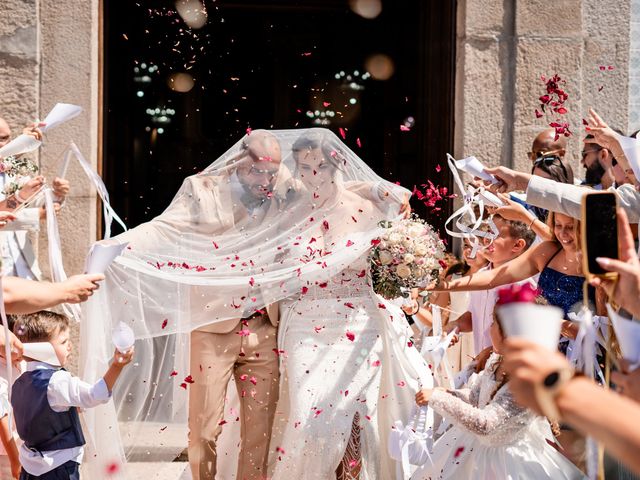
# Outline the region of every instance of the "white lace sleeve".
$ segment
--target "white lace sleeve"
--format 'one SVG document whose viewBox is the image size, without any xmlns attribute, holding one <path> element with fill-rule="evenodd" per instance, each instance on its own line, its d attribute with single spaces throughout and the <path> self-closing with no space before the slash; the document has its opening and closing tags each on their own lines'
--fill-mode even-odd
<svg viewBox="0 0 640 480">
<path fill-rule="evenodd" d="M 478 408 L 455 395 L 441 390 L 435 390 L 430 398 L 429 405 L 438 413 L 453 423 L 457 424 L 474 434 L 482 436 L 493 435 L 510 423 L 509 421 L 522 414 L 527 413 L 526 409 L 516 404 L 509 390 L 505 384 L 496 394 L 492 401 L 483 408 Z"/>
</svg>

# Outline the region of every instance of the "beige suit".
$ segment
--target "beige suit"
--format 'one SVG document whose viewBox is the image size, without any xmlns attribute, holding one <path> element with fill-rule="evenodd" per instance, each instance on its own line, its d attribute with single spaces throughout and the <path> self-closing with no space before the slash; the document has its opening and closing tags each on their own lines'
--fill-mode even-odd
<svg viewBox="0 0 640 480">
<path fill-rule="evenodd" d="M 527 197 L 527 203 L 575 218 L 580 219 L 581 215 L 581 201 L 583 196 L 593 190 L 587 188 L 558 182 L 537 176 L 532 176 L 526 191 Z M 615 191 L 618 195 L 620 205 L 627 213 L 630 223 L 640 223 L 640 194 L 633 185 L 625 184 L 615 189 L 608 190 Z"/>
<path fill-rule="evenodd" d="M 240 480 L 255 480 L 265 478 L 271 428 L 277 402 L 279 376 L 277 346 L 278 304 L 266 307 L 267 315 L 245 320 L 245 326 L 240 318 L 210 324 L 193 331 L 191 335 L 191 346 L 190 369 L 194 382 L 189 388 L 189 459 L 194 480 L 214 479 L 216 474 L 216 443 L 224 425 L 226 389 L 230 378 L 234 374 L 240 400 L 241 444 L 236 478 Z M 214 177 L 191 177 L 194 192 L 211 191 L 211 196 L 198 196 L 197 210 L 185 228 L 209 233 L 215 238 L 216 233 L 233 229 L 235 224 L 249 216 L 247 211 L 236 197 L 226 178 Z M 238 333 L 246 328 L 251 332 L 247 337 Z M 199 214 L 206 221 L 198 222 Z"/>
</svg>

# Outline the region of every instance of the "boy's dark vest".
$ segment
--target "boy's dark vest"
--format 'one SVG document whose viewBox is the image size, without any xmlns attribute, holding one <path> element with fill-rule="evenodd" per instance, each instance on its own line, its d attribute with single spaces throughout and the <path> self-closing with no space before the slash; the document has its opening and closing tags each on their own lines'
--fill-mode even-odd
<svg viewBox="0 0 640 480">
<path fill-rule="evenodd" d="M 49 369 L 37 369 L 22 374 L 15 382 L 12 388 L 12 396 L 11 401 L 18 433 L 29 449 L 39 452 L 64 449 L 82 446 L 85 442 L 77 410 L 74 406 L 63 412 L 56 412 L 51 409 L 47 397 L 47 391 L 50 379 L 57 370 Z"/>
</svg>

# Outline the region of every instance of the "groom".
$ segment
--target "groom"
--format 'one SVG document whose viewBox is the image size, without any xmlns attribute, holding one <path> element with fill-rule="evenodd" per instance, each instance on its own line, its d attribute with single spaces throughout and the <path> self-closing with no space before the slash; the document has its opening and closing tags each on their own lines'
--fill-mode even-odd
<svg viewBox="0 0 640 480">
<path fill-rule="evenodd" d="M 204 326 L 192 332 L 190 367 L 194 382 L 189 389 L 189 460 L 194 480 L 215 479 L 217 457 L 216 448 L 217 440 L 222 431 L 226 392 L 230 376 L 234 375 L 240 401 L 241 444 L 236 479 L 241 480 L 256 480 L 265 478 L 271 428 L 277 402 L 279 377 L 277 349 L 278 304 L 266 306 L 263 312 L 244 312 L 243 317 Z M 205 177 L 206 188 L 213 189 L 220 200 L 221 225 L 233 229 L 240 223 L 263 220 L 282 198 L 274 192 L 281 169 L 281 150 L 277 138 L 265 131 L 254 131 L 246 139 L 242 149 L 247 158 L 229 176 Z"/>
</svg>

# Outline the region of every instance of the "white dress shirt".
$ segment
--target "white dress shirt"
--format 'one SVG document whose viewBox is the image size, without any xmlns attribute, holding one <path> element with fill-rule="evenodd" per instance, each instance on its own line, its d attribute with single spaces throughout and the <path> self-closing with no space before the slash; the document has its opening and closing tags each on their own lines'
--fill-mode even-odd
<svg viewBox="0 0 640 480">
<path fill-rule="evenodd" d="M 108 402 L 111 396 L 106 384 L 102 378 L 93 385 L 87 383 L 72 375 L 65 370 L 57 370 L 51 377 L 48 385 L 47 396 L 50 407 L 56 412 L 63 412 L 72 407 L 85 408 L 91 408 Z M 39 452 L 30 451 L 23 443 L 20 448 L 19 453 L 21 465 L 29 474 L 37 476 L 45 474 L 70 460 L 81 463 L 84 452 L 83 446 L 64 449 Z M 33 371 L 39 369 L 51 369 L 56 370 L 57 368 L 43 362 L 27 362 L 27 371 Z M 29 398 L 23 400 L 28 402 Z"/>
<path fill-rule="evenodd" d="M 470 292 L 468 309 L 471 313 L 473 338 L 474 344 L 475 355 L 477 355 L 484 349 L 492 346 L 492 342 L 490 334 L 490 328 L 493 321 L 493 314 L 497 298 L 497 291 L 510 285 L 503 285 L 492 289 L 473 291 Z M 537 287 L 537 281 L 539 276 L 538 274 L 527 279 L 516 283 L 521 285 L 529 282 L 534 288 Z M 481 269 L 481 271 L 491 270 L 490 265 Z"/>
</svg>

